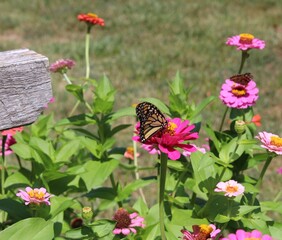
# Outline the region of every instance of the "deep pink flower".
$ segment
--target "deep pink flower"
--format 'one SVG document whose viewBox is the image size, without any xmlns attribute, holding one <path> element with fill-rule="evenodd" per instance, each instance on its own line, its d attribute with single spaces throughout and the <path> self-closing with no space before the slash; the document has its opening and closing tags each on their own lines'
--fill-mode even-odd
<svg viewBox="0 0 282 240">
<path fill-rule="evenodd" d="M 263 131 L 258 133 L 258 136 L 255 137 L 260 140 L 262 144 L 261 147 L 265 148 L 266 149 L 271 152 L 274 152 L 279 155 L 282 155 L 282 138 L 277 135 Z"/>
<path fill-rule="evenodd" d="M 247 240 L 245 239 L 252 240 L 273 240 L 271 236 L 267 235 L 263 235 L 260 231 L 256 230 L 254 230 L 251 232 L 247 232 L 241 229 L 238 229 L 235 234 L 229 234 L 228 237 L 224 238 L 221 238 L 221 240 Z"/>
<path fill-rule="evenodd" d="M 87 23 L 87 24 L 96 25 L 104 26 L 105 25 L 104 20 L 105 19 L 99 18 L 96 14 L 90 13 L 86 14 L 79 14 L 77 17 L 77 18 L 79 21 L 83 21 Z"/>
<path fill-rule="evenodd" d="M 25 205 L 27 205 L 31 203 L 38 205 L 42 204 L 40 203 L 45 203 L 46 205 L 50 205 L 50 201 L 48 200 L 54 195 L 49 194 L 46 189 L 42 187 L 40 188 L 35 188 L 33 189 L 29 187 L 26 187 L 25 190 L 19 190 L 19 192 L 15 195 L 21 198 L 25 201 Z"/>
<path fill-rule="evenodd" d="M 189 232 L 188 230 L 184 229 L 181 230 L 182 234 L 183 232 L 182 240 L 199 240 L 197 239 L 205 240 L 209 239 L 210 240 L 214 240 L 216 237 L 221 231 L 220 229 L 216 229 L 216 226 L 212 224 L 209 225 L 203 224 L 199 225 L 194 225 L 192 226 L 193 232 Z"/>
<path fill-rule="evenodd" d="M 7 134 L 9 135 L 6 135 L 6 139 L 4 149 L 4 154 L 5 156 L 9 155 L 13 153 L 13 151 L 10 147 L 14 144 L 16 143 L 16 141 L 12 135 L 11 134 Z M 3 140 L 4 139 L 0 140 L 0 146 L 2 150 L 2 147 Z M 0 156 L 2 156 L 2 151 L 1 149 L 0 152 Z"/>
<path fill-rule="evenodd" d="M 75 64 L 75 62 L 73 60 L 69 59 L 60 59 L 50 65 L 49 69 L 51 72 L 58 73 L 56 72 L 62 73 L 62 74 L 67 72 L 68 69 L 72 69 L 72 68 Z"/>
<path fill-rule="evenodd" d="M 241 50 L 246 51 L 250 49 L 264 49 L 265 45 L 265 41 L 256 38 L 252 35 L 247 33 L 244 33 L 242 34 L 230 37 L 227 39 L 226 44 L 230 46 L 236 46 L 237 48 L 237 50 Z"/>
<path fill-rule="evenodd" d="M 243 109 L 253 106 L 257 100 L 259 91 L 257 87 L 256 88 L 256 83 L 252 80 L 245 84 L 237 83 L 233 81 L 230 79 L 226 79 L 224 84 L 223 84 L 221 88 L 220 97 L 219 97 L 225 105 L 232 108 Z"/>
<path fill-rule="evenodd" d="M 134 160 L 134 151 L 133 147 L 127 147 L 125 153 L 124 152 L 124 157 L 128 159 Z M 139 157 L 140 155 L 140 153 L 136 152 L 136 156 Z"/>
<path fill-rule="evenodd" d="M 125 209 L 121 208 L 119 208 L 115 214 L 113 218 L 113 220 L 117 222 L 114 231 L 113 229 L 113 234 L 120 234 L 127 235 L 131 233 L 131 232 L 135 234 L 137 232 L 135 228 L 139 227 L 144 228 L 145 226 L 143 222 L 144 222 L 144 218 L 140 217 L 136 212 L 129 214 Z"/>
<path fill-rule="evenodd" d="M 193 152 L 197 150 L 194 146 L 188 143 L 189 140 L 194 140 L 198 138 L 198 132 L 190 132 L 196 127 L 193 125 L 189 125 L 189 121 L 187 120 L 182 121 L 180 118 L 175 118 L 173 119 L 167 119 L 168 123 L 165 130 L 159 134 L 155 135 L 149 139 L 143 144 L 141 146 L 151 154 L 153 154 L 162 152 L 168 155 L 168 159 L 175 160 L 180 159 L 181 153 L 178 149 L 182 149 L 185 151 Z M 135 141 L 141 142 L 140 137 L 136 136 L 132 138 Z M 139 129 L 140 124 L 137 122 L 136 129 L 139 135 Z"/>
<path fill-rule="evenodd" d="M 233 180 L 230 180 L 226 182 L 219 182 L 216 186 L 215 192 L 225 192 L 225 194 L 223 195 L 230 197 L 237 196 L 243 194 L 245 190 L 244 186 L 239 183 L 238 182 Z"/>
<path fill-rule="evenodd" d="M 281 167 L 277 169 L 277 173 L 282 175 L 282 167 Z"/>
</svg>

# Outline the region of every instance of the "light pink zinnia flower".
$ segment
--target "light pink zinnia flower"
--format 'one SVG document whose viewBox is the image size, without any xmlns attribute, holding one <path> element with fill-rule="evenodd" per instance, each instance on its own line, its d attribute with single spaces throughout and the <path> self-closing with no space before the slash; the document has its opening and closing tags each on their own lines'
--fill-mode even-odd
<svg viewBox="0 0 282 240">
<path fill-rule="evenodd" d="M 51 64 L 49 68 L 50 71 L 56 73 L 58 72 L 64 74 L 62 73 L 66 73 L 68 69 L 71 69 L 75 64 L 76 63 L 72 60 L 68 59 L 60 59 L 58 60 L 54 63 Z"/>
<path fill-rule="evenodd" d="M 255 137 L 260 140 L 262 144 L 261 147 L 265 148 L 266 149 L 271 152 L 274 152 L 279 155 L 282 155 L 282 138 L 277 135 L 263 131 L 258 133 L 259 135 Z"/>
<path fill-rule="evenodd" d="M 237 196 L 243 194 L 245 190 L 244 186 L 239 183 L 238 182 L 233 180 L 230 180 L 226 182 L 219 182 L 216 186 L 215 192 L 225 192 L 225 194 L 223 195 L 230 197 Z"/>
<path fill-rule="evenodd" d="M 25 201 L 25 205 L 27 205 L 31 203 L 38 205 L 42 204 L 40 203 L 45 203 L 46 205 L 50 205 L 50 200 L 49 202 L 50 197 L 55 196 L 48 193 L 46 189 L 42 187 L 40 188 L 35 188 L 33 189 L 29 187 L 26 187 L 25 190 L 19 190 L 19 192 L 15 195 L 21 198 Z"/>
<path fill-rule="evenodd" d="M 196 149 L 196 151 L 199 151 L 203 153 L 204 154 L 208 151 L 210 150 L 209 145 L 205 144 L 201 146 L 203 147 L 199 147 L 194 144 L 191 144 L 192 147 L 193 145 Z M 191 154 L 191 152 L 189 151 L 183 151 L 182 155 L 183 154 L 185 156 L 190 156 Z"/>
<path fill-rule="evenodd" d="M 113 229 L 113 234 L 120 234 L 127 235 L 131 233 L 131 232 L 135 234 L 137 232 L 135 228 L 138 227 L 144 228 L 145 226 L 143 222 L 144 222 L 144 218 L 140 217 L 136 212 L 129 214 L 125 209 L 121 208 L 119 208 L 115 214 L 113 218 L 113 220 L 115 220 L 117 222 L 114 231 Z"/>
<path fill-rule="evenodd" d="M 238 229 L 236 232 L 236 234 L 229 234 L 228 237 L 220 239 L 223 240 L 244 240 L 248 239 L 253 240 L 251 239 L 258 240 L 273 240 L 271 236 L 267 235 L 263 235 L 260 231 L 256 230 L 254 230 L 251 232 L 247 232 L 241 229 Z"/>
<path fill-rule="evenodd" d="M 13 151 L 10 147 L 17 142 L 16 141 L 14 138 L 11 134 L 7 134 L 6 137 L 6 139 L 4 149 L 4 154 L 5 156 L 9 155 L 13 153 Z M 2 146 L 3 140 L 0 140 L 0 145 L 2 149 Z M 2 152 L 0 149 L 0 156 L 2 156 Z"/>
<path fill-rule="evenodd" d="M 134 151 L 133 147 L 127 147 L 125 153 L 124 152 L 124 157 L 128 159 L 134 160 Z M 138 158 L 140 155 L 140 153 L 137 152 L 136 155 Z"/>
<path fill-rule="evenodd" d="M 230 37 L 227 39 L 226 44 L 230 46 L 236 46 L 237 48 L 237 50 L 241 50 L 246 51 L 250 49 L 264 49 L 265 45 L 265 41 L 256 38 L 252 35 L 247 33 L 244 33 L 242 34 Z"/>
<path fill-rule="evenodd" d="M 197 150 L 193 145 L 186 142 L 190 140 L 194 140 L 198 138 L 198 132 L 190 132 L 196 127 L 193 125 L 189 125 L 189 121 L 187 120 L 182 121 L 180 118 L 175 118 L 173 119 L 167 119 L 168 123 L 165 129 L 160 134 L 156 134 L 145 142 L 142 146 L 147 151 L 152 154 L 156 153 L 160 154 L 160 152 L 167 154 L 169 159 L 175 160 L 180 159 L 181 153 L 178 149 L 182 149 L 185 151 L 193 152 Z M 138 136 L 134 136 L 133 139 L 135 141 L 141 142 L 140 137 Z M 141 124 L 137 123 L 136 128 L 138 135 L 139 133 L 139 128 Z"/>
<path fill-rule="evenodd" d="M 256 83 L 252 80 L 245 84 L 237 83 L 233 81 L 230 79 L 226 79 L 224 84 L 223 84 L 221 88 L 220 97 L 219 97 L 225 105 L 232 108 L 243 109 L 253 106 L 257 100 L 259 91 L 257 87 L 256 88 Z"/>
<path fill-rule="evenodd" d="M 205 239 L 214 240 L 216 237 L 221 231 L 220 229 L 216 229 L 216 226 L 212 224 L 209 225 L 203 224 L 199 225 L 194 225 L 192 226 L 193 232 L 189 232 L 188 230 L 184 229 L 181 230 L 182 234 L 183 232 L 182 240 L 189 240 Z"/>
</svg>

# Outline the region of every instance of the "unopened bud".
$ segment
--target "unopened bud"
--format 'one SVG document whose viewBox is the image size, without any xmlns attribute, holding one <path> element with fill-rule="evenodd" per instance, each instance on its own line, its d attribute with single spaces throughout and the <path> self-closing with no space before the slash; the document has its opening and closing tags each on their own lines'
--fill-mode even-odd
<svg viewBox="0 0 282 240">
<path fill-rule="evenodd" d="M 243 120 L 236 120 L 235 123 L 235 127 L 234 125 L 235 131 L 239 134 L 243 134 L 245 132 L 246 124 Z"/>
<path fill-rule="evenodd" d="M 83 219 L 87 220 L 91 220 L 93 216 L 93 212 L 91 208 L 89 207 L 83 207 L 82 211 L 82 215 Z"/>
</svg>

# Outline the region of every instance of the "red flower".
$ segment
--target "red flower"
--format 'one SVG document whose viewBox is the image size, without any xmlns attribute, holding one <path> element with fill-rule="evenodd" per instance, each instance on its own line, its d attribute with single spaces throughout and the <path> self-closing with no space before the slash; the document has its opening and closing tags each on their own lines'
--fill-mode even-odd
<svg viewBox="0 0 282 240">
<path fill-rule="evenodd" d="M 105 19 L 99 18 L 96 14 L 90 13 L 86 14 L 79 14 L 77 17 L 77 18 L 79 21 L 83 21 L 87 23 L 87 24 L 96 25 L 104 26 L 105 25 L 104 20 Z"/>
<path fill-rule="evenodd" d="M 257 126 L 259 126 L 257 127 L 261 126 L 261 117 L 258 113 L 257 115 L 254 115 L 251 121 L 253 123 Z"/>
<path fill-rule="evenodd" d="M 18 132 L 22 132 L 23 131 L 23 127 L 21 126 L 22 127 L 18 127 L 5 130 L 1 131 L 2 136 L 6 136 L 9 135 L 13 136 L 14 135 Z"/>
</svg>

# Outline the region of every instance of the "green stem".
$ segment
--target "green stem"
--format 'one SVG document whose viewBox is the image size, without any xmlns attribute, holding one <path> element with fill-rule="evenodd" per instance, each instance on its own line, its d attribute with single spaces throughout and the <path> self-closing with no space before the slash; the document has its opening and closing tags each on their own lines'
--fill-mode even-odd
<svg viewBox="0 0 282 240">
<path fill-rule="evenodd" d="M 238 74 L 241 74 L 243 69 L 244 64 L 246 60 L 249 56 L 248 52 L 246 51 L 242 51 L 241 60 L 240 68 L 239 69 Z"/>
<path fill-rule="evenodd" d="M 63 73 L 63 76 L 65 80 L 68 84 L 72 84 L 72 83 L 68 77 L 66 73 Z"/>
<path fill-rule="evenodd" d="M 80 102 L 78 100 L 75 105 L 69 114 L 69 116 L 72 116 L 75 111 L 77 108 Z"/>
<path fill-rule="evenodd" d="M 264 176 L 267 169 L 271 162 L 273 158 L 274 157 L 270 154 L 265 162 L 265 163 L 259 177 L 257 182 L 256 184 L 256 188 L 259 188 L 260 187 Z M 252 197 L 252 205 L 254 205 L 255 200 L 258 193 L 254 193 Z"/>
<path fill-rule="evenodd" d="M 221 131 L 226 117 L 227 113 L 229 109 L 228 107 L 227 107 L 222 118 L 220 126 L 219 131 Z"/>
<path fill-rule="evenodd" d="M 117 196 L 118 190 L 117 188 L 118 188 L 116 183 L 115 182 L 114 177 L 112 172 L 110 175 L 110 180 L 113 188 Z M 121 208 L 123 205 L 121 201 L 116 202 L 118 203 L 119 208 Z"/>
<path fill-rule="evenodd" d="M 135 172 L 134 170 L 136 180 L 138 180 L 140 178 L 138 170 L 138 165 L 137 150 L 137 144 L 134 140 L 133 143 L 133 148 L 134 160 Z M 139 188 L 139 192 L 141 197 L 142 197 L 144 203 L 147 205 L 147 202 L 142 188 Z"/>
<path fill-rule="evenodd" d="M 171 195 L 173 199 L 175 197 L 177 190 L 177 189 L 179 185 L 182 180 L 182 178 L 186 175 L 187 171 L 188 170 L 186 170 L 182 172 L 178 178 L 177 183 L 176 183 L 173 191 Z"/>
<path fill-rule="evenodd" d="M 86 70 L 86 79 L 88 79 L 90 75 L 90 68 L 89 55 L 90 35 L 91 26 L 88 25 L 87 27 L 87 31 L 85 41 L 85 54 Z"/>
<path fill-rule="evenodd" d="M 166 154 L 162 153 L 161 152 L 160 161 L 160 167 L 159 186 L 159 221 L 160 225 L 161 239 L 164 240 L 166 239 L 165 234 L 164 217 L 165 219 L 164 212 L 164 201 L 165 185 L 167 168 L 167 164 L 168 158 Z"/>
<path fill-rule="evenodd" d="M 7 136 L 3 136 L 2 141 L 1 151 L 2 155 L 1 170 L 1 192 L 2 198 L 5 194 L 4 184 L 5 180 L 6 169 L 5 162 L 5 145 L 7 138 Z"/>
</svg>

